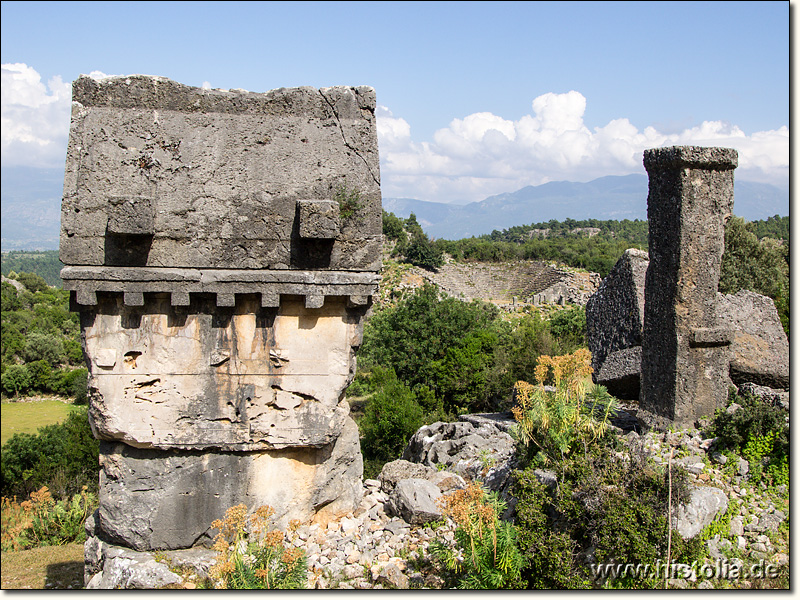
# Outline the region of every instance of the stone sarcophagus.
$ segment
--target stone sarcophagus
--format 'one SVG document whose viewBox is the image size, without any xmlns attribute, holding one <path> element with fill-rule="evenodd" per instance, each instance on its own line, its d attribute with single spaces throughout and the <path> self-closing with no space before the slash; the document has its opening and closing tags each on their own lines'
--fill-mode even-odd
<svg viewBox="0 0 800 600">
<path fill-rule="evenodd" d="M 100 509 L 94 521 L 98 538 L 138 550 L 186 548 L 211 539 L 210 523 L 234 504 L 271 505 L 282 519 L 323 520 L 354 510 L 360 500 L 362 469 L 358 432 L 342 396 L 354 373 L 363 320 L 377 287 L 381 240 L 381 205 L 374 91 L 369 87 L 295 88 L 256 93 L 188 87 L 160 77 L 137 76 L 96 79 L 83 76 L 74 82 L 72 117 L 65 175 L 60 251 L 63 285 L 72 292 L 72 309 L 80 311 L 83 342 L 89 369 L 90 422 L 101 443 Z"/>
</svg>

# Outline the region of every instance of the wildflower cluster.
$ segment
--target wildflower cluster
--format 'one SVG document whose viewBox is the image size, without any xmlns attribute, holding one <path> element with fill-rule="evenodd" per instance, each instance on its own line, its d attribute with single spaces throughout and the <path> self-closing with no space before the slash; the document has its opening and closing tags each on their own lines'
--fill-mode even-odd
<svg viewBox="0 0 800 600">
<path fill-rule="evenodd" d="M 2 498 L 3 525 L 2 530 L 2 550 L 19 550 L 41 546 L 58 545 L 76 541 L 81 541 L 85 538 L 84 522 L 96 504 L 96 497 L 88 492 L 86 486 L 70 499 L 64 499 L 57 502 L 52 496 L 48 488 L 44 486 L 31 494 L 29 499 L 17 504 L 16 499 Z"/>
<path fill-rule="evenodd" d="M 295 589 L 305 587 L 307 576 L 307 566 L 305 554 L 300 548 L 284 545 L 285 537 L 283 532 L 270 526 L 275 510 L 268 506 L 261 506 L 248 518 L 246 504 L 229 507 L 224 518 L 213 521 L 212 528 L 219 530 L 212 547 L 218 554 L 217 562 L 210 573 L 217 579 L 217 587 L 232 589 Z M 290 531 L 293 535 L 301 522 L 292 519 L 289 524 Z"/>
<path fill-rule="evenodd" d="M 524 560 L 516 545 L 516 532 L 511 524 L 499 518 L 506 506 L 495 493 L 489 494 L 476 483 L 472 483 L 465 489 L 459 490 L 441 499 L 443 515 L 453 520 L 456 524 L 455 536 L 457 549 L 449 548 L 437 540 L 431 547 L 432 555 L 444 564 L 446 568 L 461 576 L 458 586 L 469 589 L 493 589 L 511 587 L 518 583 Z"/>
</svg>

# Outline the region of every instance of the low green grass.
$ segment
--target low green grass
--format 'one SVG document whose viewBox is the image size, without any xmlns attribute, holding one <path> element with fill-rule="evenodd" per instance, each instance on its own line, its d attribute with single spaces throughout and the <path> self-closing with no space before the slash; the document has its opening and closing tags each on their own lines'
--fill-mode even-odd
<svg viewBox="0 0 800 600">
<path fill-rule="evenodd" d="M 65 403 L 58 400 L 43 400 L 39 401 L 28 401 L 4 402 L 0 404 L 1 432 L 1 442 L 3 446 L 14 433 L 35 433 L 40 427 L 61 422 L 65 419 L 71 411 L 78 409 L 75 405 Z"/>
<path fill-rule="evenodd" d="M 60 546 L 40 547 L 17 552 L 2 552 L 2 589 L 83 589 L 84 548 L 82 543 L 72 543 Z"/>
</svg>

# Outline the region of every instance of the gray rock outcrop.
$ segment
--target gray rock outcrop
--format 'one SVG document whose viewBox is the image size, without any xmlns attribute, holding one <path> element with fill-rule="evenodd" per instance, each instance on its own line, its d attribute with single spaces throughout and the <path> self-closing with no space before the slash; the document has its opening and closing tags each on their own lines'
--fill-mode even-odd
<svg viewBox="0 0 800 600">
<path fill-rule="evenodd" d="M 470 480 L 477 479 L 483 480 L 488 488 L 497 491 L 506 489 L 514 458 L 514 441 L 509 432 L 515 423 L 511 413 L 487 413 L 483 414 L 462 415 L 456 423 L 437 422 L 420 428 L 410 439 L 401 457 L 405 460 L 435 468 L 439 465 Z"/>
<path fill-rule="evenodd" d="M 718 514 L 724 514 L 728 507 L 728 498 L 724 491 L 718 488 L 709 486 L 692 488 L 689 502 L 685 505 L 679 505 L 673 524 L 683 539 L 687 540 L 693 538 L 712 522 Z"/>
</svg>

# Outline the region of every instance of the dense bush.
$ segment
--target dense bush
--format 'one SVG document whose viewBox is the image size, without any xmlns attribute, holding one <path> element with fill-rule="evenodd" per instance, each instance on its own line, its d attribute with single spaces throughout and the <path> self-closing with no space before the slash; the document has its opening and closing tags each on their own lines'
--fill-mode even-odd
<svg viewBox="0 0 800 600">
<path fill-rule="evenodd" d="M 750 290 L 769 297 L 775 300 L 779 315 L 785 331 L 789 335 L 789 257 L 788 246 L 770 238 L 759 239 L 754 232 L 755 226 L 738 217 L 732 217 L 726 226 L 725 235 L 725 251 L 722 258 L 719 292 L 732 294 L 742 289 Z"/>
<path fill-rule="evenodd" d="M 377 368 L 373 377 L 378 391 L 369 399 L 364 416 L 359 423 L 362 439 L 361 447 L 365 462 L 365 472 L 368 477 L 376 476 L 384 463 L 399 458 L 409 439 L 423 423 L 423 410 L 416 400 L 414 393 L 395 376 L 395 371 Z"/>
<path fill-rule="evenodd" d="M 20 291 L 7 282 L 2 282 L 2 392 L 10 397 L 30 393 L 52 393 L 74 396 L 80 402 L 86 399 L 86 369 L 82 368 L 83 362 L 78 315 L 69 311 L 69 292 L 49 287 L 39 275 L 25 273 L 11 274 L 24 284 L 25 288 Z"/>
<path fill-rule="evenodd" d="M 591 569 L 593 563 L 634 563 L 654 565 L 665 559 L 670 538 L 667 518 L 670 490 L 667 474 L 639 452 L 626 451 L 626 457 L 622 460 L 613 449 L 600 443 L 553 466 L 557 482 L 549 486 L 542 482 L 532 466 L 517 474 L 514 495 L 517 499 L 516 520 L 521 550 L 530 559 L 522 574 L 528 588 L 587 588 L 604 582 L 595 581 Z M 671 560 L 689 564 L 703 555 L 703 541 L 697 538 L 685 542 L 674 528 L 671 533 Z M 671 492 L 673 509 L 690 498 L 686 475 L 681 468 L 673 466 Z M 657 579 L 634 579 L 632 575 L 626 580 L 612 582 L 617 587 L 648 587 L 664 585 Z"/>
<path fill-rule="evenodd" d="M 85 485 L 91 493 L 96 492 L 99 474 L 99 443 L 93 436 L 88 423 L 87 410 L 81 409 L 71 413 L 63 423 L 41 427 L 36 434 L 16 433 L 3 445 L 0 472 L 0 493 L 7 497 L 26 497 L 32 492 L 46 486 L 57 497 L 67 497 L 79 493 Z"/>
</svg>

